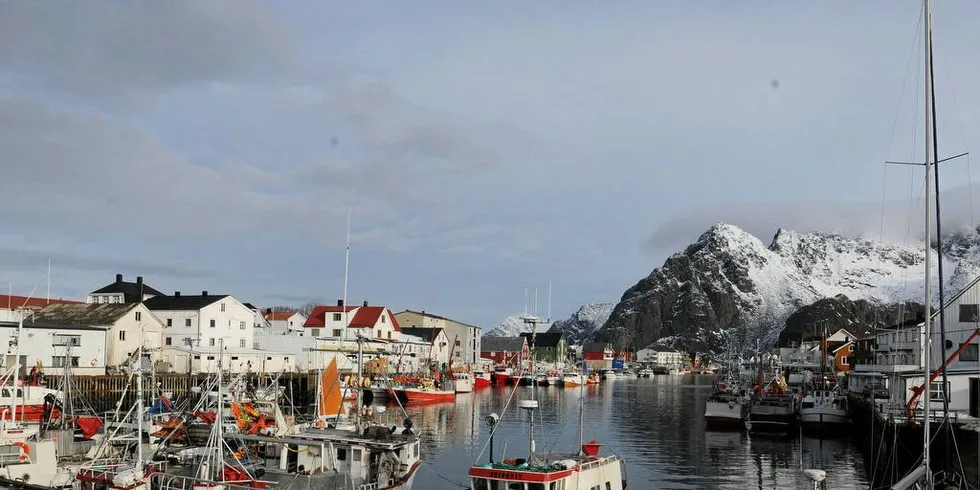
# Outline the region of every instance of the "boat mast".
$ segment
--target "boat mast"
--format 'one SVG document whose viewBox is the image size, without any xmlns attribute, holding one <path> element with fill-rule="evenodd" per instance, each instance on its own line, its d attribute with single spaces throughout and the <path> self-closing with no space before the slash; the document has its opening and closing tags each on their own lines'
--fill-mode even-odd
<svg viewBox="0 0 980 490">
<path fill-rule="evenodd" d="M 932 173 L 933 169 L 931 160 L 932 136 L 932 101 L 931 97 L 933 81 L 931 74 L 931 58 L 932 48 L 931 35 L 932 31 L 931 0 L 924 0 L 924 27 L 925 89 L 924 106 L 925 126 L 925 213 L 924 217 L 925 269 L 925 315 L 923 327 L 923 346 L 922 351 L 924 378 L 923 425 L 923 463 L 927 488 L 932 488 L 932 477 L 930 467 L 930 411 L 931 385 L 930 381 L 931 329 L 931 314 L 932 308 L 931 291 L 931 211 Z"/>
<path fill-rule="evenodd" d="M 349 324 L 347 300 L 348 280 L 349 265 L 350 245 L 350 233 L 351 209 L 348 208 L 346 236 L 345 266 L 344 273 L 343 300 L 344 328 L 346 330 Z"/>
<path fill-rule="evenodd" d="M 941 353 L 945 352 L 946 340 L 944 297 L 944 281 L 942 257 L 942 239 L 941 226 L 939 169 L 937 115 L 934 76 L 934 65 L 931 24 L 927 34 L 929 38 L 928 67 L 930 84 L 929 84 L 930 92 L 927 96 L 931 103 L 932 133 L 932 147 L 934 167 L 935 201 L 937 256 L 939 318 Z M 947 391 L 948 380 L 945 362 L 941 366 L 943 387 L 943 409 L 944 419 L 948 417 L 949 399 Z M 946 358 L 944 353 L 939 360 Z M 929 16 L 931 21 L 931 12 L 927 12 Z"/>
<path fill-rule="evenodd" d="M 142 369 L 143 365 L 142 361 L 143 357 L 143 332 L 141 324 L 140 333 L 140 343 L 138 349 L 137 366 L 137 370 L 136 374 L 137 378 L 137 436 L 136 440 L 137 446 L 137 467 L 138 471 L 142 471 L 144 460 L 142 444 L 143 422 L 144 412 L 143 387 Z"/>
</svg>

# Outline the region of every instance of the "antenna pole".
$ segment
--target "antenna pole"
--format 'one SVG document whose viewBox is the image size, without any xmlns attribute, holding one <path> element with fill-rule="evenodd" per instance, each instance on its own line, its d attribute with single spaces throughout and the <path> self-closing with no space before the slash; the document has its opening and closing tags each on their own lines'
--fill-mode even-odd
<svg viewBox="0 0 980 490">
<path fill-rule="evenodd" d="M 550 280 L 548 283 L 548 301 L 547 318 L 547 322 L 550 323 L 551 321 L 551 311 L 552 289 L 552 283 Z"/>
<path fill-rule="evenodd" d="M 525 286 L 524 291 L 524 315 L 527 316 L 528 312 L 528 290 Z"/>
<path fill-rule="evenodd" d="M 47 287 L 46 304 L 50 304 L 50 294 L 51 272 L 51 260 L 49 257 L 48 261 L 47 276 Z"/>
<path fill-rule="evenodd" d="M 931 316 L 932 311 L 931 292 L 931 219 L 932 165 L 931 158 L 932 136 L 932 103 L 931 96 L 933 80 L 930 75 L 932 45 L 931 0 L 924 0 L 924 27 L 925 89 L 924 105 L 925 127 L 925 213 L 924 220 L 925 264 L 925 317 L 923 327 L 923 348 L 922 353 L 924 374 L 923 411 L 923 464 L 925 471 L 927 489 L 932 487 L 932 479 L 930 463 L 931 418 L 930 413 L 931 384 L 930 380 L 931 368 Z"/>
<path fill-rule="evenodd" d="M 345 263 L 344 275 L 343 298 L 343 310 L 345 323 L 344 325 L 345 331 L 349 324 L 347 298 L 349 264 L 350 246 L 350 232 L 351 212 L 351 208 L 348 208 L 347 224 L 346 231 L 346 240 Z"/>
</svg>

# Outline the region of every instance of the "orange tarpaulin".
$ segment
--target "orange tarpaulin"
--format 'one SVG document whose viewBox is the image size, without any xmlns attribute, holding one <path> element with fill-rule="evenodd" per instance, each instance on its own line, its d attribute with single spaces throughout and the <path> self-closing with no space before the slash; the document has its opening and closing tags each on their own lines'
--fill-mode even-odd
<svg viewBox="0 0 980 490">
<path fill-rule="evenodd" d="M 334 358 L 322 373 L 320 383 L 321 383 L 318 416 L 335 416 L 343 413 L 342 403 L 343 399 L 340 387 L 339 376 L 336 361 Z"/>
</svg>

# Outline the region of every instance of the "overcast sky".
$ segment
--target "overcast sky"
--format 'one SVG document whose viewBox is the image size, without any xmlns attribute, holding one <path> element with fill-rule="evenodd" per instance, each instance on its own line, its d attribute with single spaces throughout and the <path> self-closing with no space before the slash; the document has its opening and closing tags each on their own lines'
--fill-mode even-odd
<svg viewBox="0 0 980 490">
<path fill-rule="evenodd" d="M 921 194 L 921 169 L 884 166 L 884 160 L 921 159 L 920 1 L 849 2 L 592 2 L 588 1 L 434 2 L 187 2 L 3 2 L 0 7 L 0 187 L 7 208 L 0 216 L 0 283 L 12 281 L 15 293 L 45 292 L 47 260 L 52 259 L 52 296 L 79 298 L 114 279 L 114 274 L 141 275 L 158 290 L 227 293 L 262 306 L 318 299 L 331 302 L 342 296 L 346 210 L 353 216 L 348 300 L 432 311 L 488 327 L 523 308 L 523 288 L 540 286 L 540 314 L 545 314 L 547 280 L 554 283 L 553 316 L 565 317 L 586 301 L 617 301 L 624 290 L 716 221 L 732 222 L 768 240 L 778 227 L 880 235 L 882 201 L 889 201 L 886 223 L 903 230 L 909 219 L 906 200 Z M 942 154 L 968 152 L 980 127 L 977 99 L 980 2 L 937 2 L 934 21 Z M 948 212 L 970 222 L 970 160 L 964 159 L 944 166 L 943 184 L 961 197 Z"/>
</svg>

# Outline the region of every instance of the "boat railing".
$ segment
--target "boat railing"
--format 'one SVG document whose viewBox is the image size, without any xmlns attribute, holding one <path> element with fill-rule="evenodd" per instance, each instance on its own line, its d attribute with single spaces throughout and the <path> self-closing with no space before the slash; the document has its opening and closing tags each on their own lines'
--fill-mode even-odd
<svg viewBox="0 0 980 490">
<path fill-rule="evenodd" d="M 219 482 L 188 476 L 178 475 L 161 472 L 155 472 L 149 475 L 150 484 L 150 488 L 157 490 L 187 490 L 192 489 L 195 484 L 204 484 L 210 486 L 219 486 L 224 489 L 241 490 L 254 490 L 254 486 L 223 482 Z"/>
<path fill-rule="evenodd" d="M 598 466 L 601 464 L 608 462 L 613 462 L 619 459 L 617 456 L 610 456 L 602 458 L 593 460 L 580 464 L 579 467 L 580 471 L 590 469 Z"/>
<path fill-rule="evenodd" d="M 380 488 L 378 482 L 371 482 L 373 483 L 368 483 L 362 484 L 357 487 L 358 490 L 377 490 Z"/>
</svg>

